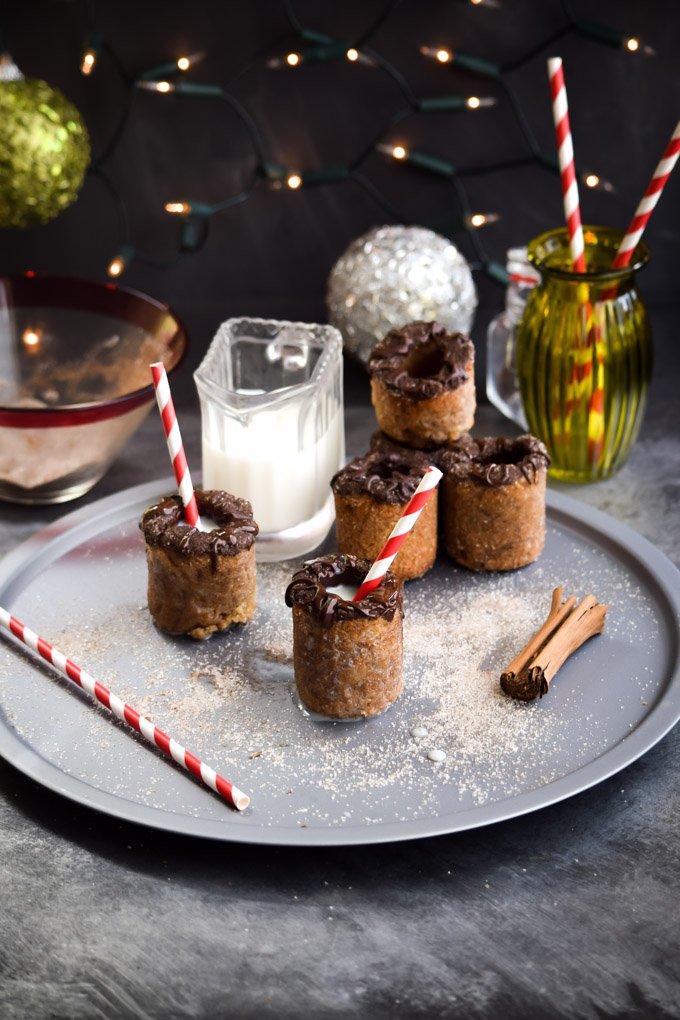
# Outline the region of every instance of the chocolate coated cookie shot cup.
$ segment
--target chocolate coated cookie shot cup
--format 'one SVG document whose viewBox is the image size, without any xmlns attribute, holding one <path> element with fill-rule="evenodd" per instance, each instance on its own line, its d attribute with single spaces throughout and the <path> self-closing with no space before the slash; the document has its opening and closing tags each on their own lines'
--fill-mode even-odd
<svg viewBox="0 0 680 1020">
<path fill-rule="evenodd" d="M 294 667 L 296 685 L 301 702 L 310 711 L 331 719 L 358 719 L 376 716 L 392 705 L 403 689 L 403 584 L 395 575 L 388 571 L 379 586 L 360 602 L 355 603 L 330 590 L 344 585 L 356 591 L 371 566 L 370 562 L 343 555 L 322 557 L 305 564 L 294 576 L 286 591 L 286 603 L 293 611 Z"/>
<path fill-rule="evenodd" d="M 148 605 L 155 624 L 160 630 L 173 635 L 185 634 L 196 639 L 203 639 L 236 623 L 247 623 L 254 616 L 256 588 L 255 541 L 259 526 L 254 522 L 250 503 L 219 490 L 195 490 L 199 515 L 218 526 L 213 531 L 204 532 L 190 526 L 185 520 L 182 502 L 178 495 L 166 497 L 143 513 L 140 525 L 145 541 L 148 571 Z"/>
<path fill-rule="evenodd" d="M 459 333 L 448 333 L 444 327 L 434 322 L 415 322 L 390 332 L 374 349 L 368 367 L 371 378 L 371 397 L 380 429 L 394 440 L 413 448 L 432 449 L 454 441 L 473 426 L 476 406 L 474 375 L 474 348 L 470 339 Z"/>
<path fill-rule="evenodd" d="M 354 460 L 333 477 L 331 484 L 335 499 L 337 548 L 339 552 L 374 561 L 380 553 L 387 538 L 414 494 L 428 467 L 427 457 L 417 451 L 404 451 L 400 453 L 372 453 Z M 420 577 L 434 565 L 437 549 L 437 499 L 433 498 L 426 503 L 415 525 L 400 550 L 391 568 L 394 574 L 404 581 Z"/>
<path fill-rule="evenodd" d="M 520 568 L 534 561 L 543 550 L 545 538 L 545 499 L 547 468 L 550 462 L 545 446 L 533 436 L 525 435 L 513 440 L 498 438 L 473 439 L 467 436 L 440 456 L 440 465 L 444 473 L 443 492 L 443 511 L 446 548 L 449 556 L 462 565 L 474 571 L 505 571 Z"/>
</svg>

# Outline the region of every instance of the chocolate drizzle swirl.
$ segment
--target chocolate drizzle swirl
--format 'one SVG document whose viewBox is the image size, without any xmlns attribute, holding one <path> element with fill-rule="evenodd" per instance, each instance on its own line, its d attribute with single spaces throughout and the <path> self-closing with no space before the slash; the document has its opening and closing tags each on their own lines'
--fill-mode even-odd
<svg viewBox="0 0 680 1020">
<path fill-rule="evenodd" d="M 347 601 L 337 594 L 327 592 L 327 588 L 345 584 L 359 586 L 367 574 L 371 564 L 368 560 L 361 560 L 349 555 L 329 555 L 309 562 L 296 572 L 286 590 L 285 599 L 287 606 L 297 605 L 316 616 L 323 627 L 329 627 L 336 621 L 384 618 L 391 621 L 397 611 L 403 616 L 403 583 L 389 570 L 380 585 L 358 603 Z"/>
<path fill-rule="evenodd" d="M 219 526 L 216 530 L 204 532 L 190 526 L 185 520 L 182 501 L 179 495 L 166 496 L 156 505 L 149 508 L 144 512 L 139 526 L 148 545 L 157 546 L 177 552 L 186 557 L 209 553 L 215 570 L 217 555 L 234 556 L 252 546 L 259 529 L 253 518 L 251 504 L 246 500 L 235 497 L 221 490 L 205 490 L 195 489 L 195 495 L 198 509 L 201 516 L 213 521 Z"/>
<path fill-rule="evenodd" d="M 355 459 L 332 478 L 331 487 L 334 493 L 345 495 L 369 495 L 378 502 L 393 504 L 406 504 L 412 497 L 428 466 L 428 459 L 417 451 L 406 451 L 397 453 L 388 453 L 374 452 Z"/>
<path fill-rule="evenodd" d="M 474 439 L 468 435 L 453 443 L 439 454 L 439 465 L 449 477 L 462 480 L 468 480 L 496 488 L 517 483 L 523 476 L 529 484 L 535 484 L 550 464 L 550 459 L 543 443 L 534 436 L 527 434 L 512 440 L 499 437 Z"/>
<path fill-rule="evenodd" d="M 474 348 L 471 340 L 460 333 L 448 333 L 444 327 L 434 322 L 423 322 L 417 321 L 391 331 L 375 348 L 368 365 L 369 374 L 392 391 L 415 400 L 426 400 L 435 398 L 448 391 L 456 389 L 468 380 L 474 357 Z"/>
<path fill-rule="evenodd" d="M 449 445 L 435 446 L 429 449 L 413 449 L 394 440 L 382 431 L 377 431 L 372 434 L 369 445 L 371 453 L 391 454 L 392 453 L 399 454 L 403 457 L 419 456 L 425 460 L 426 466 L 432 464 L 441 468 L 440 459 L 449 449 Z M 464 433 L 456 443 L 456 444 L 464 441 L 469 438 L 469 433 Z"/>
</svg>

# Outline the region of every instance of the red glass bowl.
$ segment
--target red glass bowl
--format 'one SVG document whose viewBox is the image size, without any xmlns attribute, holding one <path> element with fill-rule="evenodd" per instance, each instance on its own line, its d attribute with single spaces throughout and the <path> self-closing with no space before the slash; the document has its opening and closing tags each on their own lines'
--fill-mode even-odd
<svg viewBox="0 0 680 1020">
<path fill-rule="evenodd" d="M 83 495 L 99 480 L 147 414 L 155 399 L 149 371 L 151 361 L 163 361 L 169 374 L 180 364 L 187 348 L 185 327 L 166 305 L 143 294 L 116 285 L 30 272 L 20 275 L 0 277 L 0 498 L 14 502 L 44 504 L 63 502 Z"/>
</svg>

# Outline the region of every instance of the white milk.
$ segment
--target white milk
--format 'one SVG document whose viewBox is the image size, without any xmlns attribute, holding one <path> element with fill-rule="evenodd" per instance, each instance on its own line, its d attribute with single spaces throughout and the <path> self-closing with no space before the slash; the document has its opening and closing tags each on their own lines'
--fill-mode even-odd
<svg viewBox="0 0 680 1020">
<path fill-rule="evenodd" d="M 277 532 L 308 521 L 321 509 L 330 494 L 329 481 L 344 461 L 344 431 L 339 413 L 329 418 L 326 431 L 317 438 L 315 434 L 316 424 L 312 414 L 300 436 L 298 435 L 299 407 L 285 405 L 271 410 L 257 410 L 246 425 L 225 415 L 220 423 L 220 437 L 203 438 L 203 484 L 206 489 L 222 489 L 251 502 L 255 520 L 263 533 Z"/>
<path fill-rule="evenodd" d="M 327 593 L 331 594 L 335 594 L 346 601 L 353 601 L 359 587 L 358 585 L 350 585 L 343 584 L 326 588 Z"/>
</svg>

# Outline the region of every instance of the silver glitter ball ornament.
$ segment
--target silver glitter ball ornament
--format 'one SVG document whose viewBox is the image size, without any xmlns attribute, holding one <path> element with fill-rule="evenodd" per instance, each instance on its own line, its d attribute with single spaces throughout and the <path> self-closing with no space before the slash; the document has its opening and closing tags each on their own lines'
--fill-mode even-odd
<svg viewBox="0 0 680 1020">
<path fill-rule="evenodd" d="M 348 351 L 367 364 L 374 345 L 391 330 L 413 321 L 436 321 L 450 330 L 469 334 L 477 303 L 477 295 L 470 268 L 464 257 L 450 241 L 430 230 L 415 226 L 390 225 L 374 228 L 351 243 L 335 264 L 329 276 L 327 288 L 327 305 L 329 322 L 341 331 Z"/>
</svg>

